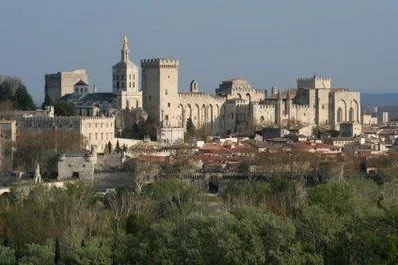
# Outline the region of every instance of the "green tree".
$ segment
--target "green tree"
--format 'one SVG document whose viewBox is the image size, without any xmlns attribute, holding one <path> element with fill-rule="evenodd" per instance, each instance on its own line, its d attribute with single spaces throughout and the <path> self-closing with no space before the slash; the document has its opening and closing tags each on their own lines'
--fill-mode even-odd
<svg viewBox="0 0 398 265">
<path fill-rule="evenodd" d="M 112 143 L 109 141 L 107 145 L 108 153 L 112 153 Z"/>
<path fill-rule="evenodd" d="M 22 81 L 16 78 L 5 76 L 2 80 L 0 84 L 0 102 L 11 101 L 15 108 L 22 110 L 33 110 L 36 108 L 31 96 L 28 92 L 25 86 Z"/>
<path fill-rule="evenodd" d="M 47 93 L 45 96 L 44 102 L 43 102 L 41 107 L 43 111 L 47 106 L 51 106 L 55 104 L 53 102 Z"/>
<path fill-rule="evenodd" d="M 15 265 L 16 263 L 15 250 L 9 247 L 7 247 L 0 245 L 0 264 L 5 265 Z"/>
<path fill-rule="evenodd" d="M 67 103 L 67 102 L 63 100 L 59 100 L 54 106 L 55 114 L 59 116 L 73 116 L 77 113 L 75 113 L 75 108 L 74 104 L 70 103 Z"/>
<path fill-rule="evenodd" d="M 189 117 L 186 122 L 186 136 L 187 140 L 189 140 L 193 138 L 194 136 L 195 138 L 196 131 L 195 127 L 191 118 L 192 117 Z"/>
<path fill-rule="evenodd" d="M 120 145 L 119 140 L 117 140 L 115 149 L 116 153 L 118 153 L 122 150 L 121 149 Z"/>
<path fill-rule="evenodd" d="M 36 107 L 31 96 L 27 91 L 26 87 L 22 84 L 20 84 L 14 93 L 14 99 L 16 107 L 21 110 L 34 110 Z"/>
<path fill-rule="evenodd" d="M 54 264 L 56 265 L 60 264 L 61 260 L 61 255 L 59 241 L 58 236 L 55 241 L 55 249 L 54 260 Z"/>
<path fill-rule="evenodd" d="M 25 245 L 22 252 L 23 254 L 18 263 L 18 264 L 23 265 L 53 265 L 54 263 L 54 254 L 52 250 L 52 245 L 49 241 L 44 244 L 30 243 Z M 60 263 L 56 263 L 54 264 L 58 264 Z"/>
</svg>

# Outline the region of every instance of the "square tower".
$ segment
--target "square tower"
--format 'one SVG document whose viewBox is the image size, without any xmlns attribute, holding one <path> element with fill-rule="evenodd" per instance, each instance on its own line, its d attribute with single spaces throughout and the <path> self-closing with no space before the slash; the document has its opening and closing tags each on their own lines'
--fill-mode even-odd
<svg viewBox="0 0 398 265">
<path fill-rule="evenodd" d="M 81 80 L 88 84 L 88 77 L 87 73 L 85 69 L 77 69 L 70 72 L 61 72 L 50 74 L 45 74 L 45 95 L 49 96 L 53 102 L 65 95 L 68 94 L 74 93 L 74 85 Z"/>
<path fill-rule="evenodd" d="M 330 89 L 331 87 L 331 78 L 321 77 L 314 75 L 313 77 L 309 78 L 299 78 L 295 81 L 297 81 L 297 88 L 313 88 L 322 89 L 320 88 Z"/>
<path fill-rule="evenodd" d="M 166 58 L 162 59 L 156 58 L 158 59 L 147 59 L 141 60 L 143 101 L 143 108 L 148 113 L 148 117 L 154 120 L 164 127 L 178 127 L 179 124 L 178 115 L 179 97 L 178 92 L 178 77 L 179 61 L 175 59 L 168 59 Z"/>
</svg>

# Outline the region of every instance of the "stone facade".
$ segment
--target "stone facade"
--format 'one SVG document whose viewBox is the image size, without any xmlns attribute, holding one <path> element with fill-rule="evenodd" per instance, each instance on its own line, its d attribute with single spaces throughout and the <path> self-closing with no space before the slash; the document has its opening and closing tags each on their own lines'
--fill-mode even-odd
<svg viewBox="0 0 398 265">
<path fill-rule="evenodd" d="M 90 151 L 96 145 L 98 152 L 103 153 L 106 149 L 106 144 L 110 141 L 114 147 L 116 143 L 115 136 L 115 119 L 113 116 L 109 117 L 90 117 L 78 116 L 68 117 L 58 116 L 53 118 L 47 117 L 35 117 L 19 118 L 17 122 L 19 129 L 54 130 L 63 130 L 65 131 L 70 130 L 79 132 L 84 137 L 86 145 L 85 148 Z"/>
<path fill-rule="evenodd" d="M 113 92 L 117 97 L 117 109 L 132 109 L 142 107 L 142 93 L 139 89 L 139 78 L 138 67 L 130 60 L 128 43 L 127 36 L 123 35 L 121 55 L 121 61 L 112 67 L 112 78 Z"/>
<path fill-rule="evenodd" d="M 77 179 L 93 183 L 94 177 L 94 171 L 96 160 L 96 154 L 61 154 L 58 160 L 58 165 L 57 163 L 58 171 L 58 179 L 60 180 L 73 179 Z"/>
<path fill-rule="evenodd" d="M 45 74 L 45 95 L 48 95 L 52 101 L 55 101 L 67 94 L 74 93 L 74 85 L 81 80 L 88 84 L 88 77 L 87 73 L 85 69 L 77 69 L 70 72 L 60 72 L 52 74 Z"/>
<path fill-rule="evenodd" d="M 142 107 L 151 119 L 158 123 L 160 128 L 176 128 L 162 131 L 178 132 L 181 128 L 185 130 L 187 119 L 191 118 L 197 129 L 205 127 L 210 134 L 223 136 L 236 133 L 249 133 L 261 127 L 270 126 L 288 126 L 292 125 L 309 126 L 323 126 L 338 129 L 340 123 L 347 122 L 361 123 L 360 93 L 343 88 L 332 88 L 332 79 L 318 76 L 297 79 L 297 88 L 282 90 L 275 86 L 272 87 L 270 95 L 263 89 L 254 89 L 248 81 L 238 78 L 222 81 L 213 95 L 200 92 L 198 80 L 192 81 L 188 92 L 179 91 L 179 60 L 170 58 L 141 59 L 141 84 L 142 90 L 139 89 L 139 68 L 130 59 L 127 37 L 125 34 L 122 40 L 121 57 L 120 61 L 112 67 L 112 93 L 98 93 L 95 88 L 90 93 L 87 82 L 87 73 L 83 70 L 76 70 L 70 73 L 62 73 L 46 75 L 46 93 L 53 98 L 61 98 L 76 105 L 77 115 L 86 116 L 98 116 L 102 114 L 109 115 L 123 109 L 136 109 Z M 91 138 L 96 133 L 110 133 L 99 131 L 91 131 Z M 97 146 L 101 150 L 102 142 Z M 160 135 L 170 135 L 168 132 Z"/>
<path fill-rule="evenodd" d="M 117 110 L 128 109 L 133 109 L 142 107 L 142 93 L 139 89 L 139 68 L 130 60 L 127 36 L 123 35 L 120 61 L 112 67 L 112 92 L 97 92 L 95 85 L 92 90 L 87 83 L 87 78 L 77 79 L 81 76 L 76 75 L 76 78 L 69 82 L 72 89 L 64 89 L 60 96 L 54 97 L 55 99 L 61 98 L 66 101 L 75 105 L 76 115 L 87 116 L 96 116 L 102 114 L 107 114 L 116 112 Z M 52 75 L 46 75 L 46 88 L 51 85 Z M 54 82 L 53 86 L 58 86 L 58 82 Z M 53 91 L 58 91 L 55 89 L 49 89 L 54 93 Z M 57 74 L 54 79 L 57 80 Z"/>
<path fill-rule="evenodd" d="M 344 122 L 340 124 L 340 136 L 343 137 L 356 137 L 361 135 L 362 131 L 362 126 L 359 124 L 355 122 Z"/>
<path fill-rule="evenodd" d="M 271 94 L 268 98 L 265 90 L 253 89 L 247 80 L 240 79 L 231 79 L 222 82 L 214 95 L 201 93 L 197 80 L 191 82 L 189 92 L 178 92 L 178 79 L 179 61 L 175 59 L 164 59 L 146 59 L 141 61 L 142 74 L 143 107 L 147 112 L 149 117 L 155 120 L 163 127 L 185 128 L 187 119 L 191 118 L 196 128 L 207 126 L 212 129 L 212 133 L 216 135 L 226 135 L 234 133 L 251 132 L 258 127 L 273 125 L 279 126 L 297 124 L 305 126 L 312 125 L 326 126 L 337 129 L 339 124 L 343 122 L 361 122 L 360 96 L 359 92 L 352 92 L 347 89 L 331 87 L 331 79 L 316 76 L 309 78 L 297 78 L 297 88 L 281 92 L 275 85 L 272 89 Z"/>
<path fill-rule="evenodd" d="M 87 141 L 86 149 L 91 150 L 94 145 L 98 148 L 98 152 L 105 152 L 109 141 L 110 141 L 114 147 L 116 145 L 115 136 L 115 117 L 81 117 L 80 122 L 80 133 L 84 136 Z"/>
</svg>

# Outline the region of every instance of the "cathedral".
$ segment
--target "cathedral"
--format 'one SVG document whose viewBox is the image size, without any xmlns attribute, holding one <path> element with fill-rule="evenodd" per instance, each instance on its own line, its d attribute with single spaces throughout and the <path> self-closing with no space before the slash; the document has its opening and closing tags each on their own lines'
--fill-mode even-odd
<svg viewBox="0 0 398 265">
<path fill-rule="evenodd" d="M 49 74 L 45 76 L 45 93 L 54 101 L 61 99 L 69 103 L 73 103 L 76 109 L 77 115 L 86 116 L 97 116 L 101 114 L 109 114 L 121 109 L 133 109 L 142 107 L 142 93 L 139 89 L 139 71 L 138 66 L 133 63 L 130 59 L 127 35 L 123 35 L 122 41 L 121 60 L 112 67 L 112 92 L 97 92 L 95 86 L 89 90 L 88 79 L 85 70 L 75 70 L 71 72 L 62 72 L 55 74 Z M 53 95 L 59 95 L 55 98 Z"/>
<path fill-rule="evenodd" d="M 112 67 L 112 85 L 113 89 L 111 93 L 101 93 L 96 91 L 95 87 L 90 91 L 87 82 L 87 76 L 84 76 L 70 88 L 51 87 L 51 83 L 47 84 L 46 74 L 46 93 L 50 95 L 59 95 L 62 100 L 75 104 L 78 115 L 87 116 L 94 116 L 123 109 L 130 109 L 143 108 L 149 117 L 159 124 L 160 129 L 181 137 L 189 117 L 197 128 L 205 128 L 215 135 L 223 136 L 232 134 L 252 132 L 263 127 L 274 126 L 319 126 L 338 130 L 341 123 L 346 122 L 361 123 L 360 93 L 352 91 L 346 88 L 332 88 L 331 79 L 314 75 L 309 78 L 297 78 L 297 87 L 282 91 L 274 85 L 268 95 L 267 90 L 253 88 L 249 82 L 239 78 L 222 81 L 214 94 L 200 92 L 198 81 L 194 80 L 190 84 L 189 91 L 180 91 L 179 86 L 179 60 L 168 58 L 145 59 L 141 60 L 141 83 L 139 79 L 139 67 L 130 60 L 127 36 L 123 35 L 120 61 Z M 73 83 L 78 78 L 74 76 Z M 63 84 L 60 80 L 57 84 Z"/>
</svg>

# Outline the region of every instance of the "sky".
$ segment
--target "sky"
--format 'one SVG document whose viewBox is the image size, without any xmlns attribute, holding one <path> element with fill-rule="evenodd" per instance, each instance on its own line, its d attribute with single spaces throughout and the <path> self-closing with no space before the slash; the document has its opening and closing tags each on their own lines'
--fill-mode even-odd
<svg viewBox="0 0 398 265">
<path fill-rule="evenodd" d="M 398 88 L 398 1 L 394 0 L 281 0 L 277 1 L 259 0 L 202 0 L 198 1 L 182 0 L 71 0 L 65 1 L 43 0 L 2 0 L 0 11 L 0 74 L 15 76 L 22 79 L 38 104 L 44 99 L 44 74 L 83 68 L 88 70 L 90 85 L 96 84 L 99 91 L 111 91 L 111 67 L 120 60 L 121 39 L 123 33 L 128 34 L 131 60 L 137 64 L 144 58 L 171 57 L 180 60 L 179 82 L 180 90 L 188 90 L 190 80 L 197 79 L 201 91 L 214 93 L 214 89 L 224 80 L 237 77 L 245 78 L 256 88 L 270 89 L 276 83 L 281 89 L 295 87 L 295 78 L 316 75 L 331 77 L 333 86 L 349 88 L 363 92 L 395 92 Z"/>
</svg>

